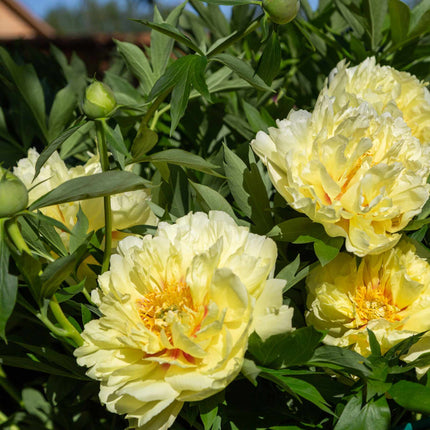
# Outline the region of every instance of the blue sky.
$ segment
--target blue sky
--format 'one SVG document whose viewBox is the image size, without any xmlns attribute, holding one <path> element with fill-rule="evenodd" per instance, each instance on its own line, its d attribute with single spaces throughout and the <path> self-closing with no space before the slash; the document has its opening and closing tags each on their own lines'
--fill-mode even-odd
<svg viewBox="0 0 430 430">
<path fill-rule="evenodd" d="M 39 17 L 43 18 L 49 10 L 57 6 L 63 5 L 64 6 L 71 7 L 75 6 L 79 4 L 80 0 L 20 0 L 20 2 L 28 8 L 32 12 Z M 313 7 L 317 2 L 317 0 L 309 0 Z M 122 2 L 122 0 L 117 0 L 118 4 Z M 108 1 L 106 0 L 98 0 L 101 1 Z"/>
</svg>

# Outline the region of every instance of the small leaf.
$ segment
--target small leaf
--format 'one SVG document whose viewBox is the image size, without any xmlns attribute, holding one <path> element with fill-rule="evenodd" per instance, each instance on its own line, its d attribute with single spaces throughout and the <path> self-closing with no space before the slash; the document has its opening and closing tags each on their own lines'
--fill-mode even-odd
<svg viewBox="0 0 430 430">
<path fill-rule="evenodd" d="M 60 286 L 63 281 L 69 277 L 75 268 L 76 264 L 76 255 L 67 255 L 59 258 L 53 262 L 48 264 L 41 276 L 42 285 L 41 294 L 41 298 L 50 298 Z"/>
<path fill-rule="evenodd" d="M 83 212 L 79 204 L 79 209 L 77 215 L 77 219 L 76 223 L 73 227 L 70 237 L 69 245 L 69 249 L 71 254 L 77 249 L 84 243 L 87 236 L 87 232 L 89 227 L 89 223 L 87 217 Z"/>
<path fill-rule="evenodd" d="M 131 149 L 131 154 L 134 160 L 143 158 L 147 152 L 148 152 L 157 144 L 158 140 L 158 136 L 156 132 L 152 130 L 145 126 L 141 131 L 140 129 L 134 140 Z"/>
</svg>

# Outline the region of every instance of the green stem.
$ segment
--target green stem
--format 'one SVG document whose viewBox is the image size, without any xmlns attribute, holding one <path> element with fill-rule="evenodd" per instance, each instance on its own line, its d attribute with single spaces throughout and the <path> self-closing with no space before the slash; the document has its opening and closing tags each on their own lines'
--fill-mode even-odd
<svg viewBox="0 0 430 430">
<path fill-rule="evenodd" d="M 1 365 L 0 368 L 0 385 L 17 403 L 21 406 L 23 405 L 21 397 L 20 397 L 19 393 L 16 389 L 10 382 L 7 378 L 7 376 L 4 371 Z"/>
<path fill-rule="evenodd" d="M 104 202 L 105 231 L 105 243 L 101 274 L 108 270 L 112 246 L 112 213 L 110 196 L 106 196 L 103 198 Z M 109 163 L 104 126 L 104 120 L 95 120 L 96 127 L 97 141 L 101 166 L 103 172 L 109 171 Z"/>
<path fill-rule="evenodd" d="M 63 329 L 65 333 L 62 335 L 72 339 L 79 346 L 83 345 L 83 340 L 80 334 L 74 326 L 70 322 L 66 317 L 63 312 L 55 296 L 53 296 L 49 303 L 50 308 L 57 321 Z"/>
<path fill-rule="evenodd" d="M 168 95 L 171 92 L 172 88 L 169 88 L 159 95 L 150 107 L 144 116 L 141 122 L 140 129 L 143 130 L 147 125 L 149 121 L 152 116 L 157 110 L 158 108 Z"/>
<path fill-rule="evenodd" d="M 160 117 L 171 108 L 171 105 L 169 104 L 168 103 L 165 107 L 155 112 L 153 119 L 150 126 L 150 129 L 154 131 L 156 127 L 156 125 Z"/>
<path fill-rule="evenodd" d="M 32 256 L 31 252 L 24 239 L 19 228 L 18 223 L 16 218 L 5 221 L 5 227 L 9 237 L 11 238 L 14 244 L 20 253 L 24 252 Z"/>
</svg>

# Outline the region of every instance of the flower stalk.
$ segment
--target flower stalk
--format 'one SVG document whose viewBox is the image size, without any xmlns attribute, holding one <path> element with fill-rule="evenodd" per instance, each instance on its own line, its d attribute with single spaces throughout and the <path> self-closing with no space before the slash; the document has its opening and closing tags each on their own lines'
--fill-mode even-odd
<svg viewBox="0 0 430 430">
<path fill-rule="evenodd" d="M 104 202 L 105 231 L 105 243 L 101 274 L 107 271 L 109 267 L 109 263 L 112 245 L 112 220 L 111 199 L 110 195 L 103 198 Z M 102 172 L 109 171 L 109 164 L 105 133 L 104 128 L 104 119 L 95 121 L 96 127 L 97 142 Z"/>
</svg>

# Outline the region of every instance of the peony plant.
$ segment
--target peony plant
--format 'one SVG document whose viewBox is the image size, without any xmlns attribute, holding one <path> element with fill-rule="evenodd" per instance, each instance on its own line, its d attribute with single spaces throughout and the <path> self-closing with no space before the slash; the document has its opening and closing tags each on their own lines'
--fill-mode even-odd
<svg viewBox="0 0 430 430">
<path fill-rule="evenodd" d="M 113 429 L 232 430 L 301 428 L 386 430 L 430 427 L 429 234 L 429 76 L 428 2 L 422 1 L 412 8 L 399 0 L 337 0 L 333 2 L 224 0 L 206 2 L 191 0 L 166 13 L 154 6 L 153 20 L 139 20 L 151 33 L 149 47 L 115 39 L 112 65 L 96 81 L 76 54 L 68 58 L 55 46 L 42 56 L 0 47 L 0 415 L 1 429 Z M 234 5 L 228 18 L 219 4 Z"/>
</svg>

